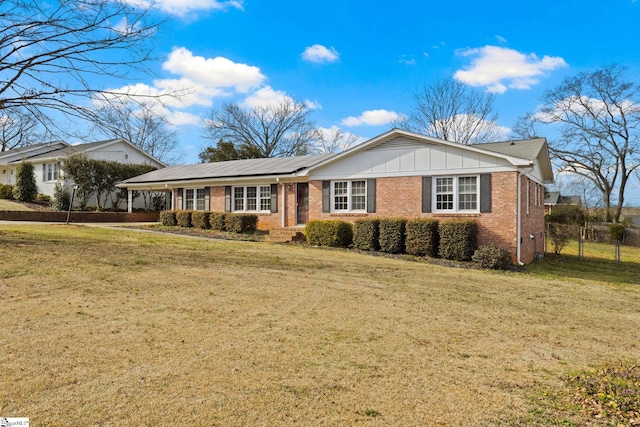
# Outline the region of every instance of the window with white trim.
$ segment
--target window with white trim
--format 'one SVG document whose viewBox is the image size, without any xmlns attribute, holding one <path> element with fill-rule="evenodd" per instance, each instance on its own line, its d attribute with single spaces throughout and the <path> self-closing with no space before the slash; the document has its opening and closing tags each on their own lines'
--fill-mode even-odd
<svg viewBox="0 0 640 427">
<path fill-rule="evenodd" d="M 233 198 L 232 204 L 234 212 L 271 212 L 271 185 L 265 185 L 263 186 L 244 186 L 234 187 L 232 192 Z"/>
<path fill-rule="evenodd" d="M 59 177 L 59 172 L 60 164 L 58 163 L 48 163 L 50 164 L 46 164 L 45 171 L 45 175 L 44 179 L 48 182 L 53 181 L 57 181 Z"/>
<path fill-rule="evenodd" d="M 333 211 L 338 212 L 366 212 L 367 204 L 367 184 L 366 180 L 352 180 L 348 181 L 332 181 L 332 189 Z"/>
<path fill-rule="evenodd" d="M 463 176 L 457 177 L 436 177 L 434 181 L 435 204 L 434 209 L 435 212 L 477 212 L 479 209 L 479 181 L 478 176 Z"/>
<path fill-rule="evenodd" d="M 184 210 L 205 210 L 205 188 L 190 188 L 184 190 Z"/>
</svg>

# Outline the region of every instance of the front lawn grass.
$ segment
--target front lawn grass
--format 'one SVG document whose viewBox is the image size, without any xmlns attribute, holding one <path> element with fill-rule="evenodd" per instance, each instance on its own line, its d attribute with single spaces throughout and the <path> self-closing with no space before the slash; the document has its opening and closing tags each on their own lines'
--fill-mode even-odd
<svg viewBox="0 0 640 427">
<path fill-rule="evenodd" d="M 28 417 L 37 426 L 72 425 L 377 425 L 418 426 L 429 425 L 484 426 L 505 425 L 607 425 L 611 420 L 596 417 L 575 400 L 571 373 L 594 369 L 639 355 L 640 289 L 638 282 L 582 277 L 546 260 L 525 273 L 478 271 L 364 255 L 351 251 L 325 250 L 301 246 L 195 239 L 130 230 L 113 230 L 71 225 L 0 227 L 0 331 L 1 359 L 0 415 Z"/>
</svg>

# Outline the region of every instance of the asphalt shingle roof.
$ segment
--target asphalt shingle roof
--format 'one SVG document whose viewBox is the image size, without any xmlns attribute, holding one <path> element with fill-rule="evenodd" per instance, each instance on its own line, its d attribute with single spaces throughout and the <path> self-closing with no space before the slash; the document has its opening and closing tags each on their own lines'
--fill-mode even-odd
<svg viewBox="0 0 640 427">
<path fill-rule="evenodd" d="M 525 140 L 477 144 L 473 144 L 474 147 L 491 151 L 505 155 L 516 157 L 528 160 L 535 160 L 540 152 L 545 142 L 545 138 L 537 138 Z"/>
</svg>

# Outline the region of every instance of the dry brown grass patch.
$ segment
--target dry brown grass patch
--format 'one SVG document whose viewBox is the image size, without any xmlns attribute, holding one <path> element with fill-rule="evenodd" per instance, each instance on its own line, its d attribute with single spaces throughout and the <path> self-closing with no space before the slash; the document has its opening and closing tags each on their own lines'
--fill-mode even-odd
<svg viewBox="0 0 640 427">
<path fill-rule="evenodd" d="M 538 420 L 528 396 L 535 390 L 561 388 L 566 371 L 638 354 L 637 332 L 640 328 L 640 294 L 636 286 L 620 287 L 596 283 L 541 279 L 521 274 L 456 269 L 345 252 L 258 243 L 209 241 L 124 230 L 109 230 L 64 225 L 44 227 L 6 227 L 0 234 L 0 295 L 0 340 L 4 352 L 0 364 L 4 385 L 0 389 L 0 416 L 29 416 L 34 425 L 259 425 L 514 425 Z M 560 412 L 550 414 L 560 419 L 580 416 Z"/>
</svg>

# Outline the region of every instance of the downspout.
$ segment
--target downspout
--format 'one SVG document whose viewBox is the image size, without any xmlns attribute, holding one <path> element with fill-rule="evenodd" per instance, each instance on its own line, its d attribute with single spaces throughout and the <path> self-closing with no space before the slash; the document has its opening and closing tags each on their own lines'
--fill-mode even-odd
<svg viewBox="0 0 640 427">
<path fill-rule="evenodd" d="M 517 193 L 517 258 L 517 264 L 520 266 L 524 266 L 524 264 L 521 260 L 521 246 L 522 242 L 521 237 L 521 178 L 523 174 L 518 170 Z"/>
</svg>

